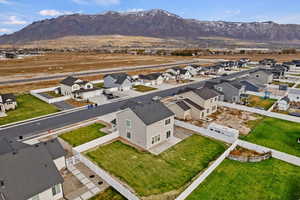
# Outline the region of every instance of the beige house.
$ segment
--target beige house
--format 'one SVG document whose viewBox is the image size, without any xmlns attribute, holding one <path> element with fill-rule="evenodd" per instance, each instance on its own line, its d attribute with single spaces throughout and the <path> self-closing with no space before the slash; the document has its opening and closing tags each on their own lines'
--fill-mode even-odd
<svg viewBox="0 0 300 200">
<path fill-rule="evenodd" d="M 30 145 L 12 140 L 9 138 L 0 138 L 0 200 L 58 200 L 63 199 L 63 187 L 62 189 L 63 178 L 60 171 L 65 168 L 65 157 L 66 153 L 60 144 L 57 139 L 51 141 Z"/>
<path fill-rule="evenodd" d="M 172 138 L 174 130 L 174 113 L 160 102 L 156 101 L 155 102 L 145 103 L 130 103 L 124 106 L 124 110 L 120 111 L 117 115 L 117 126 L 120 136 L 120 137 L 137 146 L 147 150 L 148 149 Z"/>
<path fill-rule="evenodd" d="M 192 111 L 192 117 L 195 119 L 203 119 L 215 112 L 217 111 L 218 102 L 220 94 L 213 90 L 206 87 L 202 87 L 204 88 L 196 89 L 188 89 L 182 92 L 178 95 L 178 97 L 184 99 L 185 103 L 186 103 L 191 107 Z"/>
<path fill-rule="evenodd" d="M 3 94 L 1 95 L 0 93 L 0 112 L 3 112 L 4 113 L 9 110 L 12 110 L 16 109 L 17 105 L 16 97 L 12 94 Z"/>
</svg>

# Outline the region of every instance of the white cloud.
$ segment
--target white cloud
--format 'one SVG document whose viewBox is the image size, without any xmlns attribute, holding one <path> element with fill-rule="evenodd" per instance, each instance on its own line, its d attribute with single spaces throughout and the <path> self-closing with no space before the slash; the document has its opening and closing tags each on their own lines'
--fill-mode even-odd
<svg viewBox="0 0 300 200">
<path fill-rule="evenodd" d="M 138 12 L 145 11 L 145 9 L 139 8 L 131 8 L 133 9 L 129 9 L 124 12 Z"/>
<path fill-rule="evenodd" d="M 0 28 L 0 33 L 8 33 L 13 32 L 9 29 L 5 28 Z"/>
<path fill-rule="evenodd" d="M 4 22 L 4 24 L 15 25 L 22 25 L 27 24 L 27 21 L 18 19 L 17 18 L 16 16 L 10 16 L 7 21 Z"/>
<path fill-rule="evenodd" d="M 120 4 L 120 0 L 71 0 L 74 2 L 78 4 L 96 4 L 106 6 L 111 5 L 115 5 Z"/>
<path fill-rule="evenodd" d="M 0 4 L 8 4 L 11 3 L 7 0 L 0 0 Z"/>
<path fill-rule="evenodd" d="M 50 9 L 48 10 L 43 10 L 39 11 L 39 14 L 43 16 L 53 16 L 51 17 L 62 15 L 66 15 L 73 14 L 73 12 L 65 11 L 61 11 Z"/>
</svg>

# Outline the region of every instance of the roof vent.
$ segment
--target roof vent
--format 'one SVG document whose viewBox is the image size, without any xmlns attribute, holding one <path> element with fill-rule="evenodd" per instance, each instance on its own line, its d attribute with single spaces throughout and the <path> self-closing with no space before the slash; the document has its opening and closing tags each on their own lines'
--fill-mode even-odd
<svg viewBox="0 0 300 200">
<path fill-rule="evenodd" d="M 23 138 L 23 136 L 19 136 L 19 139 L 22 140 Z"/>
<path fill-rule="evenodd" d="M 36 147 L 39 147 L 39 145 L 37 144 L 33 145 Z"/>
<path fill-rule="evenodd" d="M 4 180 L 0 180 L 0 187 L 3 188 L 5 187 Z"/>
<path fill-rule="evenodd" d="M 18 153 L 15 151 L 13 151 L 12 154 L 15 155 Z"/>
</svg>

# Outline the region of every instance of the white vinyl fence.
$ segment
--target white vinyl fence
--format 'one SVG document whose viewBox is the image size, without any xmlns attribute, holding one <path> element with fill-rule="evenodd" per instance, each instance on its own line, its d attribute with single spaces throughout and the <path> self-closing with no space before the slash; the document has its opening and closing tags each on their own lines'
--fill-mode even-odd
<svg viewBox="0 0 300 200">
<path fill-rule="evenodd" d="M 246 91 L 246 94 L 251 95 L 262 97 L 265 97 L 265 93 L 264 92 L 260 92 Z M 276 100 L 283 98 L 283 96 L 279 96 L 273 95 L 271 93 L 270 98 L 273 99 L 278 99 Z"/>
<path fill-rule="evenodd" d="M 240 140 L 237 141 L 238 146 L 261 153 L 271 152 L 272 153 L 272 157 L 286 162 L 297 166 L 300 166 L 300 158 L 296 156 L 295 156 L 285 153 L 269 148 L 255 144 L 248 142 Z"/>
<path fill-rule="evenodd" d="M 79 153 L 81 153 L 89 150 L 90 149 L 94 148 L 101 145 L 109 142 L 113 140 L 118 138 L 119 137 L 119 133 L 118 131 L 113 133 L 112 133 L 105 136 L 99 138 L 87 143 L 81 145 L 74 148 L 74 152 L 75 151 Z"/>
<path fill-rule="evenodd" d="M 50 104 L 63 101 L 70 99 L 71 99 L 71 98 L 70 94 L 69 96 L 65 96 L 53 98 L 48 98 L 41 95 L 39 94 L 42 93 L 52 91 L 53 91 L 58 87 L 53 87 L 49 88 L 45 88 L 41 89 L 33 90 L 30 91 L 30 94 L 43 101 L 49 104 Z"/>
<path fill-rule="evenodd" d="M 219 134 L 215 132 L 207 130 L 207 129 L 196 126 L 189 123 L 184 122 L 177 120 L 175 120 L 175 126 L 177 126 L 194 131 L 199 134 L 206 137 L 214 138 L 214 139 L 222 141 L 228 143 L 232 143 L 236 141 L 237 139 L 237 137 L 230 137 L 223 134 Z"/>
<path fill-rule="evenodd" d="M 235 149 L 237 145 L 237 141 L 235 142 L 211 165 L 190 185 L 189 186 L 186 190 L 181 193 L 175 200 L 183 200 L 187 198 L 205 179 L 219 166 L 230 153 L 231 151 Z"/>
</svg>

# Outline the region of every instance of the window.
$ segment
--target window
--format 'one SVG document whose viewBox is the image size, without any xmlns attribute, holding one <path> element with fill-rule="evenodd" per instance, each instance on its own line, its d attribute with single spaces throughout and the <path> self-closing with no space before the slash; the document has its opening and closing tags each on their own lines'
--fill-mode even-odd
<svg viewBox="0 0 300 200">
<path fill-rule="evenodd" d="M 152 137 L 152 144 L 156 143 L 160 141 L 160 135 L 159 135 Z"/>
<path fill-rule="evenodd" d="M 259 78 L 259 74 L 257 74 L 256 77 Z"/>
<path fill-rule="evenodd" d="M 171 131 L 167 131 L 166 136 L 168 139 L 171 135 Z"/>
<path fill-rule="evenodd" d="M 53 196 L 54 196 L 60 193 L 61 191 L 60 184 L 58 184 L 53 187 L 52 188 L 52 192 Z"/>
<path fill-rule="evenodd" d="M 35 196 L 30 199 L 32 200 L 40 200 L 39 195 L 35 195 Z"/>
<path fill-rule="evenodd" d="M 127 128 L 131 128 L 131 121 L 130 120 L 126 120 L 126 126 Z"/>
<path fill-rule="evenodd" d="M 131 132 L 127 132 L 127 138 L 130 139 L 131 139 Z"/>
<path fill-rule="evenodd" d="M 171 119 L 168 119 L 165 121 L 165 125 L 167 125 L 171 123 Z"/>
</svg>

